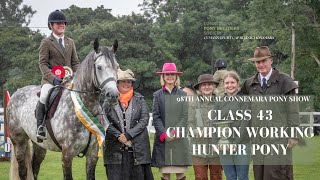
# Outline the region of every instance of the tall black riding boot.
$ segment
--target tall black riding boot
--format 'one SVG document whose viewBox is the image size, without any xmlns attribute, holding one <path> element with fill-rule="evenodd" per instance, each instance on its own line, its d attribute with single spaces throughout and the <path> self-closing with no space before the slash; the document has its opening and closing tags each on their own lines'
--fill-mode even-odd
<svg viewBox="0 0 320 180">
<path fill-rule="evenodd" d="M 39 101 L 37 104 L 36 116 L 37 122 L 37 142 L 41 142 L 40 143 L 47 139 L 46 134 L 46 129 L 44 123 L 43 125 L 44 117 L 46 112 L 45 111 L 45 105 L 43 104 Z"/>
</svg>

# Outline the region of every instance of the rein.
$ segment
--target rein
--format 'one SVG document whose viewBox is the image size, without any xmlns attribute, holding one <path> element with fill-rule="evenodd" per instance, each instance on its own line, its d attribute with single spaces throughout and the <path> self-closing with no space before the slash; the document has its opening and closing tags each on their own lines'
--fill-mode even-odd
<svg viewBox="0 0 320 180">
<path fill-rule="evenodd" d="M 99 93 L 102 91 L 98 90 L 100 91 L 83 91 L 75 90 L 71 88 L 71 89 L 65 86 L 61 85 L 57 86 L 54 88 L 60 87 L 65 89 L 69 91 L 73 91 L 79 93 L 89 93 L 96 94 L 100 94 L 99 99 L 99 103 L 101 100 L 101 94 L 103 93 Z M 101 116 L 101 115 L 105 115 L 105 113 L 99 113 L 95 115 L 94 116 L 94 117 Z"/>
<path fill-rule="evenodd" d="M 59 85 L 59 87 L 61 87 L 70 91 L 73 91 L 79 93 L 84 93 L 101 94 L 105 94 L 102 91 L 102 89 L 105 85 L 106 84 L 109 82 L 114 81 L 116 82 L 117 81 L 114 77 L 110 77 L 106 79 L 100 84 L 97 77 L 96 68 L 94 67 L 95 84 L 97 84 L 97 89 L 100 89 L 96 91 L 84 91 L 71 89 L 66 87 L 62 85 Z M 105 54 L 101 54 L 96 57 L 95 56 L 94 63 L 95 65 L 96 60 L 100 57 L 104 55 Z"/>
<path fill-rule="evenodd" d="M 100 90 L 96 91 L 83 91 L 71 89 L 66 87 L 62 85 L 60 85 L 58 86 L 67 90 L 72 91 L 79 93 L 87 93 L 96 94 L 100 94 L 101 91 Z"/>
</svg>

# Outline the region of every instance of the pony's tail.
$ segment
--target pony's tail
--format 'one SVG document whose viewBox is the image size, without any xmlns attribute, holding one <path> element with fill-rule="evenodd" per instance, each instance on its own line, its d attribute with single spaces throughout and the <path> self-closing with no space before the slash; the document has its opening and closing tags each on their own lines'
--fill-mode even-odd
<svg viewBox="0 0 320 180">
<path fill-rule="evenodd" d="M 26 152 L 25 157 L 25 162 L 27 170 L 27 180 L 34 180 L 33 172 L 32 167 L 32 142 L 30 139 L 27 144 Z M 11 163 L 10 170 L 10 180 L 16 180 L 20 179 L 19 175 L 18 164 L 15 153 L 15 150 L 13 144 L 12 146 L 11 160 L 10 165 Z"/>
</svg>

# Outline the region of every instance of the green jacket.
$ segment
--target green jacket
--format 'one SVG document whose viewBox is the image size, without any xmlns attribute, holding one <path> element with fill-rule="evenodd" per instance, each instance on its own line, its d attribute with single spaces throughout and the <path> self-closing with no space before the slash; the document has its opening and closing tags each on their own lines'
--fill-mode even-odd
<svg viewBox="0 0 320 180">
<path fill-rule="evenodd" d="M 298 103 L 286 102 L 271 102 L 251 102 L 251 113 L 252 115 L 251 126 L 260 128 L 265 127 L 269 128 L 272 127 L 299 127 L 299 107 Z M 245 95 L 256 96 L 291 96 L 296 94 L 294 89 L 299 88 L 292 79 L 286 74 L 282 73 L 275 69 L 274 68 L 271 76 L 267 83 L 267 87 L 264 91 L 262 87 L 261 87 L 258 76 L 258 73 L 254 76 L 245 81 L 241 89 L 241 93 Z M 288 156 L 274 155 L 264 155 L 258 154 L 253 158 L 256 164 L 291 164 L 291 156 L 292 150 L 288 148 Z M 288 140 L 287 138 L 280 138 L 262 137 L 258 136 L 252 139 L 252 144 L 269 144 L 282 144 L 286 145 Z M 272 120 L 259 119 L 258 114 L 262 112 L 265 117 L 268 113 L 265 111 L 267 111 L 272 112 Z"/>
<path fill-rule="evenodd" d="M 274 95 L 278 96 L 282 95 L 285 96 L 289 96 L 296 95 L 295 90 L 298 87 L 294 81 L 287 75 L 278 71 L 278 70 L 274 69 L 270 78 L 267 84 L 268 87 L 264 90 L 262 88 L 259 81 L 258 73 L 254 76 L 245 81 L 241 89 L 241 94 L 245 95 L 256 96 L 270 96 Z M 270 121 L 253 121 L 252 126 L 268 125 L 289 126 L 287 127 L 299 126 L 299 110 L 297 106 L 292 106 L 297 104 L 285 102 L 281 102 L 277 103 L 273 102 L 268 102 L 262 103 L 252 103 L 251 106 L 254 114 L 254 111 L 267 110 L 272 110 L 273 115 L 273 119 Z"/>
<path fill-rule="evenodd" d="M 208 102 L 200 102 L 194 101 L 189 104 L 188 117 L 188 127 L 192 127 L 193 130 L 194 128 L 195 136 L 196 136 L 196 128 L 211 127 L 215 126 L 212 122 L 208 117 L 208 112 L 213 109 L 214 109 L 214 103 Z M 216 133 L 214 133 L 212 138 L 197 137 L 192 138 L 191 136 L 190 140 L 191 144 L 190 145 L 190 150 L 192 154 L 193 149 L 193 145 L 202 144 L 210 145 L 211 144 L 217 144 L 218 140 L 220 140 L 216 137 Z M 196 156 L 204 158 L 218 157 L 218 154 L 214 153 L 211 155 L 194 155 Z"/>
</svg>

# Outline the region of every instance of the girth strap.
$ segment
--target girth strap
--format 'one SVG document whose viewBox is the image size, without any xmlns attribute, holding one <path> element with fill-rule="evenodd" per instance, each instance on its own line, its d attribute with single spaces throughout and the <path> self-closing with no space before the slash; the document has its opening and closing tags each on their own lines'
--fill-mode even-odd
<svg viewBox="0 0 320 180">
<path fill-rule="evenodd" d="M 46 114 L 44 118 L 44 123 L 50 136 L 53 141 L 62 152 L 62 148 L 61 146 L 58 142 L 53 132 L 52 127 L 51 121 L 53 117 L 58 105 L 61 98 L 62 94 L 64 90 L 65 89 L 57 86 L 55 87 L 50 89 L 49 94 L 48 96 L 46 105 L 48 105 L 48 107 L 46 107 Z M 51 105 L 49 102 L 50 98 L 50 94 L 52 93 L 54 89 L 59 88 L 60 88 L 51 103 Z"/>
<path fill-rule="evenodd" d="M 46 120 L 46 124 L 47 130 L 50 136 L 54 143 L 58 146 L 61 151 L 62 151 L 62 147 L 61 146 L 58 142 L 54 135 L 52 128 L 51 122 L 50 121 L 52 120 Z"/>
<path fill-rule="evenodd" d="M 46 125 L 47 126 L 47 130 L 50 136 L 54 143 L 58 146 L 61 151 L 62 151 L 62 147 L 61 146 L 58 142 L 54 135 L 51 124 L 49 121 Z M 87 152 L 91 141 L 92 134 L 90 131 L 88 142 L 85 148 L 82 153 L 82 155 L 78 154 L 77 156 L 82 158 L 83 157 L 85 156 Z"/>
<path fill-rule="evenodd" d="M 84 152 L 81 152 L 82 155 L 79 154 L 76 156 L 81 158 L 85 156 L 89 147 L 91 140 L 92 134 L 90 131 L 89 138 L 87 145 L 83 151 Z"/>
</svg>

